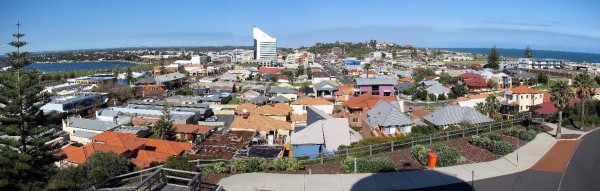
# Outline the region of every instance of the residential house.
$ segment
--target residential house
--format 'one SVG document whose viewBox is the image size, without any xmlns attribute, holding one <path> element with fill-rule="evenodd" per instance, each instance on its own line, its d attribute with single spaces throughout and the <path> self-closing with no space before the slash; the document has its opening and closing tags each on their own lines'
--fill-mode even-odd
<svg viewBox="0 0 600 191">
<path fill-rule="evenodd" d="M 131 121 L 131 117 L 127 116 L 122 112 L 111 110 L 105 109 L 101 109 L 96 111 L 96 119 L 100 121 L 112 122 L 112 123 L 120 125 L 124 125 L 130 123 Z"/>
<path fill-rule="evenodd" d="M 55 111 L 59 113 L 71 113 L 85 110 L 91 108 L 100 106 L 104 104 L 108 101 L 108 93 L 84 92 L 81 92 L 70 95 L 62 96 L 58 96 L 51 98 L 51 101 L 39 108 L 45 113 L 49 113 L 47 112 Z"/>
<path fill-rule="evenodd" d="M 207 126 L 191 124 L 174 124 L 173 127 L 175 134 L 176 139 L 179 140 L 188 142 L 192 143 L 193 142 L 199 142 L 199 139 L 205 139 L 207 135 L 212 129 L 211 127 Z"/>
<path fill-rule="evenodd" d="M 286 69 L 282 67 L 261 67 L 258 69 L 258 73 L 263 76 L 268 74 L 273 75 L 279 74 L 283 72 Z"/>
<path fill-rule="evenodd" d="M 428 88 L 435 85 L 443 85 L 436 80 L 425 80 L 423 81 L 422 81 L 418 84 L 423 88 Z"/>
<path fill-rule="evenodd" d="M 130 159 L 137 167 L 144 168 L 149 167 L 152 163 L 157 162 L 161 163 L 166 161 L 168 157 L 183 154 L 187 152 L 192 152 L 192 145 L 189 143 L 152 139 L 142 138 L 137 137 L 136 135 L 113 132 L 105 132 L 91 137 L 92 142 L 86 144 L 80 147 L 74 146 L 67 146 L 60 151 L 59 155 L 65 156 L 63 160 L 60 161 L 56 164 L 60 167 L 83 164 L 93 153 L 99 151 L 112 152 Z"/>
<path fill-rule="evenodd" d="M 444 129 L 450 126 L 457 125 L 465 124 L 469 124 L 473 125 L 482 123 L 493 122 L 493 120 L 473 108 L 467 107 L 463 107 L 456 105 L 451 105 L 442 107 L 431 113 L 423 118 L 425 123 L 429 125 L 435 126 L 437 128 Z"/>
<path fill-rule="evenodd" d="M 362 139 L 359 133 L 350 128 L 347 122 L 349 120 L 342 118 L 334 118 L 317 108 L 312 106 L 308 106 L 308 117 L 309 119 L 306 127 L 301 130 L 297 131 L 291 135 L 290 142 L 293 157 L 306 157 L 313 158 L 317 157 L 320 152 L 328 155 L 336 151 L 342 145 L 347 146 Z"/>
<path fill-rule="evenodd" d="M 314 85 L 314 87 L 316 94 L 317 97 L 329 100 L 333 100 L 334 98 L 334 92 L 335 92 L 340 88 L 334 82 L 330 81 L 322 81 L 317 84 Z"/>
<path fill-rule="evenodd" d="M 505 91 L 503 100 L 501 100 L 502 108 L 501 110 L 503 114 L 511 114 L 516 111 L 517 112 L 529 111 L 531 107 L 543 103 L 544 98 L 544 94 L 539 90 L 527 87 L 528 86 L 519 86 Z"/>
<path fill-rule="evenodd" d="M 232 93 L 234 93 L 236 89 L 236 86 L 234 82 L 229 82 L 220 81 L 216 82 L 213 82 L 209 83 L 199 82 L 191 85 L 191 87 L 195 93 L 210 94 Z"/>
<path fill-rule="evenodd" d="M 117 81 L 116 77 L 112 74 L 93 74 L 95 75 L 91 75 L 69 79 L 67 79 L 68 84 L 69 83 L 75 83 L 85 85 L 96 85 L 111 84 L 117 82 Z"/>
<path fill-rule="evenodd" d="M 357 78 L 356 80 L 355 78 L 356 86 L 357 91 L 358 89 L 358 94 L 370 93 L 373 95 L 391 96 L 395 95 L 394 85 L 396 84 L 396 80 L 395 79 L 385 78 Z"/>
<path fill-rule="evenodd" d="M 354 94 L 354 86 L 353 84 L 349 84 L 345 85 L 343 84 L 339 86 L 337 91 L 334 92 L 335 100 L 335 104 L 337 105 L 341 105 L 345 102 L 349 100 Z"/>
<path fill-rule="evenodd" d="M 411 127 L 413 124 L 413 120 L 403 113 L 403 106 L 400 105 L 399 102 L 395 101 L 387 102 L 389 101 L 379 100 L 373 107 L 366 112 L 366 118 L 364 119 L 361 133 L 363 137 L 380 136 L 390 136 L 405 135 L 411 132 Z"/>
<path fill-rule="evenodd" d="M 90 119 L 78 118 L 68 118 L 62 122 L 62 130 L 69 134 L 69 139 L 76 142 L 81 143 L 86 143 L 91 142 L 90 137 L 91 137 L 100 133 L 112 130 L 120 126 L 120 125 L 107 121 L 102 121 Z"/>
<path fill-rule="evenodd" d="M 464 82 L 468 89 L 469 89 L 472 91 L 480 91 L 487 88 L 488 86 L 487 80 L 485 79 L 481 76 L 477 74 L 468 72 L 470 73 L 465 73 L 458 76 L 458 78 L 462 80 Z"/>
<path fill-rule="evenodd" d="M 235 131 L 247 131 L 256 132 L 263 138 L 267 139 L 269 145 L 275 144 L 275 139 L 282 137 L 287 137 L 293 129 L 291 123 L 284 121 L 279 120 L 246 111 L 239 116 L 235 117 L 233 121 L 230 126 L 230 130 Z"/>
<path fill-rule="evenodd" d="M 157 85 L 164 87 L 164 89 L 170 90 L 175 88 L 182 87 L 186 79 L 186 75 L 178 72 L 174 72 L 176 73 L 172 73 L 161 75 L 155 76 L 154 78 L 156 82 L 156 86 Z"/>
<path fill-rule="evenodd" d="M 241 98 L 245 100 L 249 100 L 253 98 L 257 97 L 261 95 L 260 93 L 253 90 L 248 90 L 243 93 L 242 92 Z"/>
<path fill-rule="evenodd" d="M 282 96 L 292 101 L 293 101 L 297 100 L 298 96 L 297 91 L 281 87 L 275 86 L 270 86 L 272 87 L 268 88 L 267 95 L 272 98 L 279 97 L 277 96 Z"/>
<path fill-rule="evenodd" d="M 291 105 L 293 109 L 293 114 L 304 114 L 307 112 L 307 108 L 310 104 L 311 105 L 319 109 L 328 114 L 332 114 L 333 112 L 334 104 L 331 102 L 324 99 L 318 98 L 305 97 L 291 103 Z"/>
<path fill-rule="evenodd" d="M 326 81 L 335 80 L 335 78 L 333 78 L 327 73 L 323 71 L 319 71 L 317 72 L 313 72 L 312 75 L 312 83 L 314 84 L 318 84 L 323 81 Z"/>
<path fill-rule="evenodd" d="M 181 73 L 185 71 L 183 64 L 178 63 L 175 63 L 164 66 L 164 68 L 165 74 L 174 73 Z M 156 75 L 161 75 L 161 66 L 157 66 L 153 67 L 153 74 Z"/>
<path fill-rule="evenodd" d="M 378 100 L 383 100 L 393 102 L 397 102 L 397 98 L 393 96 L 376 96 L 366 93 L 350 99 L 344 103 L 344 109 L 337 115 L 340 117 L 347 118 L 350 125 L 356 127 L 361 127 L 364 119 L 367 117 L 366 112 L 376 105 L 380 101 Z"/>
<path fill-rule="evenodd" d="M 426 90 L 428 94 L 432 94 L 435 95 L 436 99 L 440 96 L 438 95 L 442 95 L 442 94 L 447 97 L 449 95 L 447 94 L 451 92 L 451 89 L 444 86 L 440 84 L 436 84 L 436 85 L 431 86 L 425 89 Z"/>
<path fill-rule="evenodd" d="M 512 78 L 508 75 L 504 73 L 498 73 L 491 76 L 490 80 L 495 82 L 499 85 L 497 87 L 500 89 L 504 89 L 511 88 L 512 86 Z"/>
</svg>

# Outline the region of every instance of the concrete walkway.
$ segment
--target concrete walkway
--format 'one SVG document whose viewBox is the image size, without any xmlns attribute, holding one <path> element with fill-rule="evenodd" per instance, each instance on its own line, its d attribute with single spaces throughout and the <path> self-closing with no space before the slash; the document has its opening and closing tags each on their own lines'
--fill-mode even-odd
<svg viewBox="0 0 600 191">
<path fill-rule="evenodd" d="M 469 183 L 473 180 L 478 180 L 515 173 L 531 168 L 556 143 L 556 139 L 551 135 L 547 133 L 539 133 L 535 139 L 515 151 L 497 160 L 486 162 L 460 165 L 449 167 L 422 170 L 382 173 L 340 174 L 284 174 L 262 173 L 250 173 L 234 175 L 221 180 L 219 183 L 225 190 L 275 190 L 279 191 L 292 190 L 317 191 L 317 190 L 332 191 L 361 190 L 396 190 L 422 188 L 464 182 Z"/>
</svg>

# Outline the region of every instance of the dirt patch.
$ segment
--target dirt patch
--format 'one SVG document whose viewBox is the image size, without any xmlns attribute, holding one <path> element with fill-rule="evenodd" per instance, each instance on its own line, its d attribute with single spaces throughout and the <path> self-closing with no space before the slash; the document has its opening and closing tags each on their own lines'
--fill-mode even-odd
<svg viewBox="0 0 600 191">
<path fill-rule="evenodd" d="M 500 158 L 501 156 L 493 153 L 485 149 L 475 146 L 470 143 L 469 142 L 470 138 L 464 137 L 466 138 L 455 139 L 457 140 L 451 140 L 444 143 L 446 145 L 454 148 L 458 150 L 461 156 L 465 157 L 467 160 L 463 162 L 463 164 L 470 163 L 476 163 L 490 161 L 495 160 Z"/>
<path fill-rule="evenodd" d="M 415 170 L 423 169 L 426 168 L 422 165 L 415 159 L 411 156 L 410 151 L 409 149 L 403 149 L 401 150 L 385 154 L 384 157 L 387 157 L 394 161 L 395 167 L 398 171 Z"/>
<path fill-rule="evenodd" d="M 577 147 L 580 142 L 579 140 L 574 141 L 570 140 L 563 140 L 557 142 L 531 169 L 546 171 L 563 173 L 565 170 L 568 162 L 574 153 Z"/>
<path fill-rule="evenodd" d="M 561 134 L 561 139 L 575 139 L 581 136 L 580 134 Z"/>
</svg>

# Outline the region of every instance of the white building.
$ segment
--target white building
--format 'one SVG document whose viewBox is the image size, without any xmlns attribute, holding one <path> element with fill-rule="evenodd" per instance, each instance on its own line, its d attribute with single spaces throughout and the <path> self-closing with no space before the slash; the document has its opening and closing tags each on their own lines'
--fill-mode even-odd
<svg viewBox="0 0 600 191">
<path fill-rule="evenodd" d="M 254 47 L 254 59 L 259 60 L 276 60 L 277 58 L 276 46 L 277 46 L 276 40 L 277 39 L 270 36 L 257 27 L 253 27 Z"/>
</svg>

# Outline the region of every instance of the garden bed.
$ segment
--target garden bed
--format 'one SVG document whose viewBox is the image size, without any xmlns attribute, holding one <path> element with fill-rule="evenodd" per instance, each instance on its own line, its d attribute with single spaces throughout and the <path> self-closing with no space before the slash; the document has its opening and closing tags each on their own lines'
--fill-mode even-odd
<svg viewBox="0 0 600 191">
<path fill-rule="evenodd" d="M 483 162 L 495 160 L 501 158 L 501 156 L 493 153 L 487 150 L 473 145 L 469 142 L 470 138 L 466 137 L 450 141 L 443 143 L 458 150 L 461 155 L 468 160 L 462 162 L 462 164 Z"/>
<path fill-rule="evenodd" d="M 582 135 L 578 134 L 561 134 L 561 139 L 576 139 L 580 137 Z"/>
</svg>

